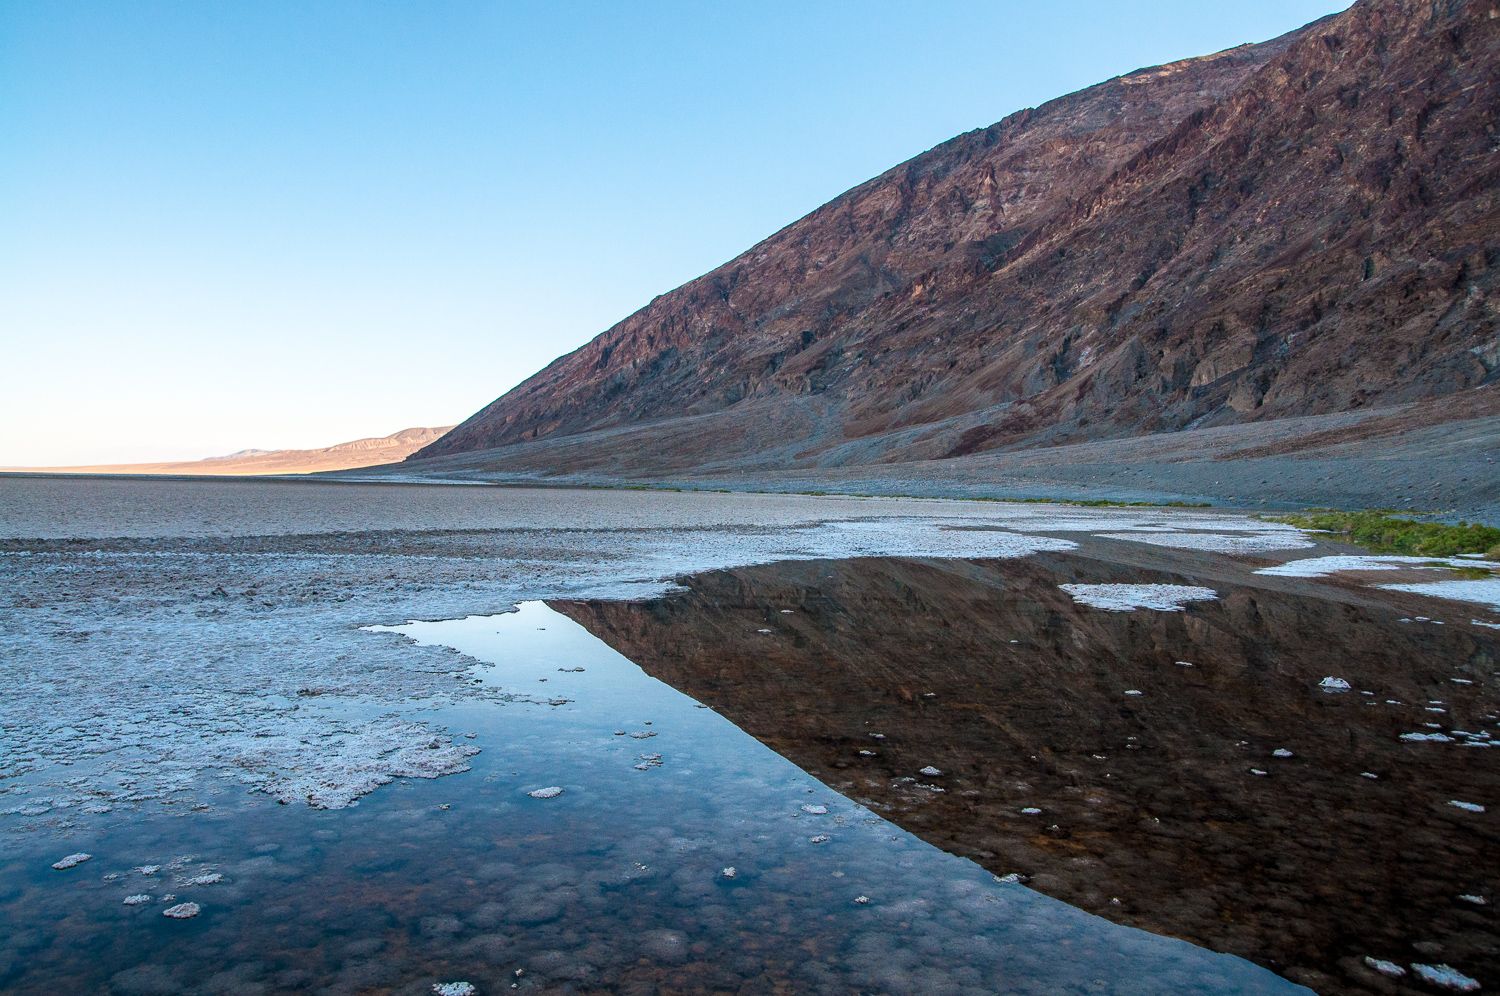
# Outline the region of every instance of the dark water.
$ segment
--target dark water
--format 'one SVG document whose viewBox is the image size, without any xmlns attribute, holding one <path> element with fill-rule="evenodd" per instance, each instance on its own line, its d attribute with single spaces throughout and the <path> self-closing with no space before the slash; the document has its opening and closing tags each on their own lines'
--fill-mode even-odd
<svg viewBox="0 0 1500 996">
<path fill-rule="evenodd" d="M 705 574 L 686 581 L 689 591 L 642 602 L 554 603 L 657 677 L 698 698 L 817 777 L 937 846 L 1110 919 L 1248 957 L 1325 993 L 1387 993 L 1394 984 L 1365 961 L 1371 957 L 1402 967 L 1407 992 L 1433 991 L 1414 981 L 1415 965 L 1448 965 L 1489 989 L 1500 983 L 1500 821 L 1500 650 L 1494 629 L 1471 623 L 1472 607 L 1338 580 L 1275 582 L 1217 558 L 1179 557 L 1177 571 L 1110 562 L 1113 548 L 1003 562 L 867 560 L 778 564 Z M 1062 584 L 1168 584 L 1211 587 L 1218 595 L 1178 612 L 1113 612 L 1076 604 Z M 1347 680 L 1348 691 L 1327 692 L 1325 678 Z"/>
<path fill-rule="evenodd" d="M 350 809 L 322 812 L 273 804 L 254 794 L 210 817 L 135 819 L 70 841 L 9 850 L 0 883 L 0 980 L 10 993 L 218 994 L 431 992 L 434 984 L 467 981 L 480 992 L 1247 993 L 1295 991 L 1295 986 L 1246 961 L 1104 921 L 945 853 L 836 793 L 708 708 L 658 682 L 567 618 L 535 602 L 515 614 L 403 627 L 411 638 L 452 646 L 479 659 L 476 677 L 561 704 L 486 704 L 440 711 L 433 717 L 483 749 L 468 774 L 386 786 Z M 63 872 L 48 866 L 69 850 L 90 852 L 93 859 Z M 162 910 L 188 900 L 202 907 L 195 919 L 169 920 Z M 549 786 L 563 789 L 552 799 L 527 794 Z M 184 884 L 188 878 L 217 874 L 214 884 Z M 153 898 L 129 907 L 122 900 L 139 893 Z M 150 877 L 133 868 L 164 865 Z"/>
</svg>

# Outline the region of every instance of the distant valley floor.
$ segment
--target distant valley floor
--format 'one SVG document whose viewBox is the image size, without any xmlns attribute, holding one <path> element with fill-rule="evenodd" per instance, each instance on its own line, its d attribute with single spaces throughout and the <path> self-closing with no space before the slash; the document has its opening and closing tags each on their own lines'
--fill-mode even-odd
<svg viewBox="0 0 1500 996">
<path fill-rule="evenodd" d="M 1433 510 L 1443 517 L 1500 525 L 1500 474 L 1494 459 L 1500 447 L 1500 414 L 1493 411 L 1499 392 L 1485 388 L 1447 399 L 1389 408 L 1152 435 L 940 458 L 968 424 L 928 426 L 895 439 L 881 438 L 831 443 L 810 406 L 723 413 L 544 439 L 493 449 L 328 475 L 341 480 L 448 481 L 654 487 L 950 497 L 1210 503 L 1216 507 L 1282 509 L 1316 506 Z M 726 437 L 738 443 L 739 453 L 723 448 Z M 932 458 L 910 459 L 913 450 Z"/>
</svg>

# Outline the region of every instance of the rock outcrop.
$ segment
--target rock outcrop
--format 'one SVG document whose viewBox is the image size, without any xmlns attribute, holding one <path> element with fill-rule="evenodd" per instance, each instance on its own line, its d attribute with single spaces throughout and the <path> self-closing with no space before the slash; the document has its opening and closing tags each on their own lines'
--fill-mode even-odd
<svg viewBox="0 0 1500 996">
<path fill-rule="evenodd" d="M 1500 17 L 1479 3 L 1365 0 L 1277 40 L 1125 75 L 955 138 L 839 197 L 717 269 L 667 294 L 535 375 L 415 455 L 421 459 L 661 422 L 663 446 L 640 459 L 691 466 L 732 455 L 766 453 L 765 466 L 806 466 L 937 457 L 1384 406 L 1448 395 L 1488 382 L 1500 361 L 1493 295 L 1500 247 L 1496 113 L 1500 106 Z"/>
</svg>

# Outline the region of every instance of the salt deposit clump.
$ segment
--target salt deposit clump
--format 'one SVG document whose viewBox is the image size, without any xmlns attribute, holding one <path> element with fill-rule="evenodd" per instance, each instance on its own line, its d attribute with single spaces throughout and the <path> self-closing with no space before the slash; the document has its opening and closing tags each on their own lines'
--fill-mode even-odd
<svg viewBox="0 0 1500 996">
<path fill-rule="evenodd" d="M 550 786 L 533 790 L 526 793 L 531 797 L 537 799 L 550 799 L 556 797 L 563 793 L 563 788 L 558 786 Z"/>
<path fill-rule="evenodd" d="M 937 776 L 943 774 L 940 770 L 933 766 L 929 765 L 919 770 L 920 774 L 928 776 Z"/>
<path fill-rule="evenodd" d="M 431 989 L 439 996 L 474 996 L 476 989 L 472 984 L 466 981 L 434 984 Z"/>
<path fill-rule="evenodd" d="M 1063 584 L 1058 587 L 1069 593 L 1076 603 L 1103 610 L 1120 612 L 1141 609 L 1168 612 L 1184 612 L 1184 605 L 1191 602 L 1217 600 L 1218 596 L 1215 590 L 1206 587 L 1158 584 Z"/>
<path fill-rule="evenodd" d="M 131 906 L 144 904 L 150 902 L 153 897 L 148 894 L 136 894 L 125 897 L 123 901 L 123 905 Z"/>
<path fill-rule="evenodd" d="M 1424 980 L 1435 985 L 1461 992 L 1472 992 L 1480 989 L 1480 983 L 1445 964 L 1441 964 L 1433 966 L 1413 963 L 1411 967 L 1416 974 Z"/>
<path fill-rule="evenodd" d="M 78 852 L 67 856 L 52 864 L 52 868 L 58 870 L 65 870 L 73 868 L 80 864 L 91 860 L 92 856 L 90 853 Z"/>
<path fill-rule="evenodd" d="M 1329 676 L 1321 680 L 1318 686 L 1327 693 L 1341 693 L 1350 691 L 1352 687 L 1347 680 L 1340 678 Z"/>
<path fill-rule="evenodd" d="M 1449 800 L 1448 805 L 1470 812 L 1478 813 L 1482 813 L 1486 811 L 1486 807 L 1482 805 L 1473 803 L 1456 800 Z"/>
<path fill-rule="evenodd" d="M 1405 969 L 1391 961 L 1365 956 L 1364 961 L 1367 966 L 1384 975 L 1392 977 L 1400 977 L 1406 974 Z"/>
<path fill-rule="evenodd" d="M 803 812 L 813 815 L 825 815 L 828 811 L 827 806 L 813 804 L 805 804 L 800 807 Z"/>
<path fill-rule="evenodd" d="M 198 916 L 202 910 L 197 903 L 185 902 L 168 908 L 162 912 L 164 916 L 175 919 L 188 919 Z"/>
</svg>

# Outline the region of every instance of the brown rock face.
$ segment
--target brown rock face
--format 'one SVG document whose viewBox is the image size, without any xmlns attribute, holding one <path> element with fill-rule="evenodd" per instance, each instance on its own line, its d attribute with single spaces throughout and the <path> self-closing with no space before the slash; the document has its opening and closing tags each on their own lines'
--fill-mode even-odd
<svg viewBox="0 0 1500 996">
<path fill-rule="evenodd" d="M 641 423 L 717 415 L 702 431 L 666 432 L 658 460 L 670 463 L 674 447 L 695 453 L 689 462 L 769 451 L 795 437 L 807 445 L 768 460 L 776 465 L 906 459 L 1339 411 L 1440 396 L 1481 384 L 1500 361 L 1492 294 L 1500 248 L 1496 112 L 1500 105 L 1500 21 L 1477 3 L 1363 0 L 1347 11 L 1276 40 L 1119 77 L 951 140 L 833 200 L 725 265 L 669 293 L 528 380 L 416 455 L 418 459 Z M 915 446 L 911 428 L 944 424 L 953 430 L 938 451 Z M 897 440 L 862 450 L 850 440 Z"/>
</svg>

